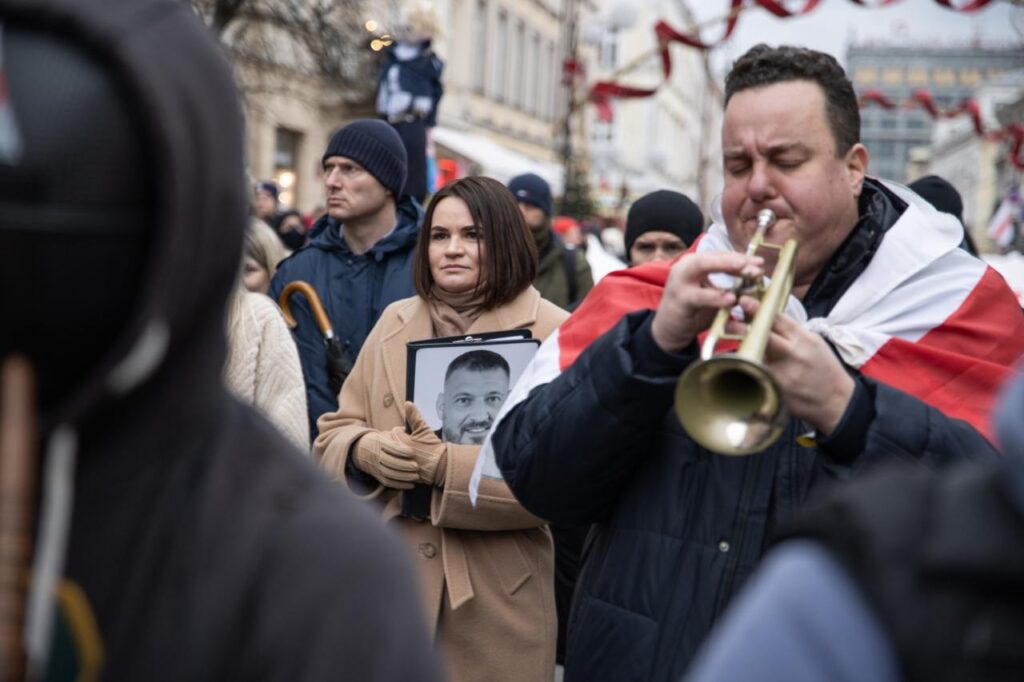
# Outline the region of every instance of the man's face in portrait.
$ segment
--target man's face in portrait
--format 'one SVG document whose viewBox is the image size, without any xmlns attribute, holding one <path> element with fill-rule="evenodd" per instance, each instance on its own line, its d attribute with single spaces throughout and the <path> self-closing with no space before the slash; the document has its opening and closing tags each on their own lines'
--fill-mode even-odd
<svg viewBox="0 0 1024 682">
<path fill-rule="evenodd" d="M 509 392 L 509 375 L 501 368 L 478 370 L 467 368 L 460 368 L 451 373 L 445 382 L 444 391 L 438 396 L 437 411 L 442 420 L 442 436 L 445 441 L 460 444 L 482 444 Z"/>
</svg>

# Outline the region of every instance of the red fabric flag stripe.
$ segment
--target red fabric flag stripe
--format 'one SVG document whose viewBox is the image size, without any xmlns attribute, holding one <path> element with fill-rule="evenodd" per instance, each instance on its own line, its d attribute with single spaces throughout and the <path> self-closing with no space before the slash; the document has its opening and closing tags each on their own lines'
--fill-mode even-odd
<svg viewBox="0 0 1024 682">
<path fill-rule="evenodd" d="M 1018 304 L 997 272 L 988 267 L 977 285 L 950 317 L 916 342 L 895 338 L 889 340 L 860 368 L 864 374 L 915 396 L 951 417 L 965 420 L 991 440 L 990 412 L 999 389 L 1014 372 L 1013 367 L 1023 355 L 1020 340 L 1024 335 L 1024 320 Z"/>
<path fill-rule="evenodd" d="M 569 367 L 590 343 L 610 329 L 626 314 L 637 310 L 657 308 L 664 290 L 665 283 L 672 263 L 659 262 L 611 273 L 601 280 L 571 317 L 566 320 L 559 329 L 559 364 L 561 372 Z"/>
</svg>

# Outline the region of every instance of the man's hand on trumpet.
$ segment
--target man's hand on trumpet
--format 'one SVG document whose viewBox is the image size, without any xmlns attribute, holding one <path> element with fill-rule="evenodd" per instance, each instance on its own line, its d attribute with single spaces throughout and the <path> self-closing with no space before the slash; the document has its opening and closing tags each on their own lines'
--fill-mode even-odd
<svg viewBox="0 0 1024 682">
<path fill-rule="evenodd" d="M 707 329 L 719 309 L 736 305 L 736 295 L 730 291 L 717 288 L 709 282 L 709 274 L 724 273 L 755 278 L 763 275 L 764 260 L 760 257 L 730 252 L 715 253 L 689 254 L 679 259 L 671 268 L 659 306 L 651 325 L 651 330 L 655 343 L 665 352 L 678 353 L 691 344 L 699 333 Z"/>
<path fill-rule="evenodd" d="M 786 406 L 792 416 L 802 419 L 816 429 L 819 436 L 828 436 L 838 425 L 854 393 L 854 381 L 826 341 L 819 335 L 810 331 L 785 314 L 778 314 L 775 319 L 768 342 L 764 362 L 781 388 Z M 760 307 L 760 302 L 753 297 L 742 296 L 739 303 L 747 319 L 752 319 Z"/>
</svg>

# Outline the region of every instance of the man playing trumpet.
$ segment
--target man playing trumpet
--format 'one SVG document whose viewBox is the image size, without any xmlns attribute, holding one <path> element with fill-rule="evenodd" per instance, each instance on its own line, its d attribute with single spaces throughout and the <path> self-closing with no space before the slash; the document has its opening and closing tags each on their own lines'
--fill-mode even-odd
<svg viewBox="0 0 1024 682">
<path fill-rule="evenodd" d="M 642 266 L 606 278 L 541 350 L 526 376 L 541 377 L 532 385 L 515 387 L 489 441 L 502 474 L 522 504 L 537 515 L 559 524 L 595 524 L 570 616 L 566 680 L 679 680 L 707 631 L 757 563 L 774 529 L 795 512 L 814 489 L 854 476 L 882 460 L 905 459 L 936 467 L 960 459 L 996 457 L 987 437 L 985 416 L 997 389 L 1024 348 L 1024 315 L 1000 276 L 958 247 L 963 230 L 906 188 L 868 177 L 868 152 L 859 141 L 859 110 L 853 87 L 833 57 L 810 49 L 759 45 L 738 60 L 727 77 L 722 140 L 725 189 L 713 208 L 714 224 L 692 250 L 673 263 Z M 681 427 L 672 407 L 677 377 L 699 357 L 698 340 L 721 308 L 741 307 L 748 319 L 759 311 L 758 299 L 737 295 L 718 279 L 724 275 L 757 278 L 774 270 L 775 250 L 743 253 L 765 208 L 776 218 L 764 234 L 766 245 L 797 240 L 791 296 L 771 326 L 762 363 L 775 382 L 790 416 L 777 440 L 749 457 L 723 457 L 697 444 Z M 681 396 L 680 412 L 702 407 L 694 396 Z"/>
</svg>

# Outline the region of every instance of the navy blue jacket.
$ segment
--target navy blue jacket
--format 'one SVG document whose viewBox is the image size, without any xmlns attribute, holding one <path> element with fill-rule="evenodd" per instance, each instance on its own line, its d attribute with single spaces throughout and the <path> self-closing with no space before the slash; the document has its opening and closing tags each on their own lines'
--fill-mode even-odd
<svg viewBox="0 0 1024 682">
<path fill-rule="evenodd" d="M 558 378 L 536 389 L 502 421 L 491 439 L 503 476 L 525 509 L 560 525 L 595 524 L 584 553 L 569 625 L 565 681 L 679 680 L 712 624 L 756 566 L 774 528 L 800 508 L 810 493 L 876 462 L 900 458 L 936 465 L 967 457 L 997 458 L 992 446 L 966 422 L 951 419 L 908 394 L 855 374 L 855 396 L 835 432 L 815 450 L 796 445 L 796 436 L 803 431 L 795 420 L 771 448 L 751 457 L 722 457 L 700 448 L 682 430 L 672 408 L 677 377 L 697 355 L 696 344 L 682 354 L 665 354 L 654 342 L 649 328 L 654 311 L 630 313 L 596 341 Z M 879 208 L 843 249 L 844 258 L 834 260 L 803 300 L 807 309 L 829 308 L 859 271 L 849 263 L 854 254 L 864 267 L 872 254 L 871 240 L 878 239 L 899 208 L 878 193 L 871 193 Z"/>
<path fill-rule="evenodd" d="M 310 243 L 281 262 L 271 284 L 269 294 L 276 301 L 282 289 L 291 281 L 302 280 L 312 285 L 319 295 L 336 335 L 344 344 L 352 359 L 356 358 L 368 334 L 388 304 L 414 294 L 411 272 L 413 255 L 423 211 L 419 204 L 406 195 L 399 204 L 397 226 L 361 256 L 354 254 L 343 239 L 337 221 L 324 215 L 314 226 Z M 316 421 L 321 414 L 338 410 L 337 396 L 329 389 L 324 341 L 304 296 L 294 295 L 289 305 L 298 325 L 294 333 L 305 379 L 311 440 L 317 436 Z"/>
</svg>

